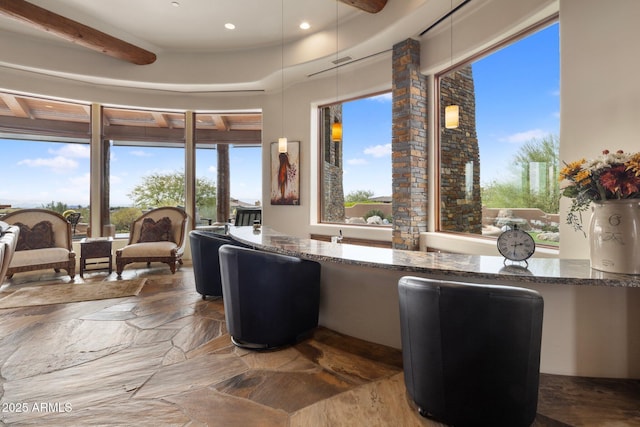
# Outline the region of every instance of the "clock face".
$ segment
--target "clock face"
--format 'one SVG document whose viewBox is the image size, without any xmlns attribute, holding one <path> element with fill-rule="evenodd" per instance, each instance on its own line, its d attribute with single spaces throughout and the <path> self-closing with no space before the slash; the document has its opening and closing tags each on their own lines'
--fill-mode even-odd
<svg viewBox="0 0 640 427">
<path fill-rule="evenodd" d="M 514 228 L 514 229 L 506 231 L 499 236 L 497 242 L 497 247 L 501 255 L 510 260 L 517 261 L 522 261 L 527 259 L 532 256 L 535 250 L 535 243 L 532 237 L 524 231 Z"/>
</svg>

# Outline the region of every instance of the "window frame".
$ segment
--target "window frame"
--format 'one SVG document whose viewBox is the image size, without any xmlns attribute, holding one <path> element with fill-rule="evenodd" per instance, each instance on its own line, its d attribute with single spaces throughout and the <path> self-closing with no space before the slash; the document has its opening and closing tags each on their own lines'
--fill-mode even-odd
<svg viewBox="0 0 640 427">
<path fill-rule="evenodd" d="M 317 114 L 316 118 L 318 125 L 318 131 L 317 135 L 319 144 L 317 151 L 318 167 L 317 198 L 317 224 L 322 225 L 347 227 L 363 227 L 385 229 L 389 229 L 392 224 L 385 225 L 369 224 L 354 224 L 343 222 L 336 222 L 324 220 L 324 189 L 325 175 L 324 164 L 326 155 L 325 150 L 325 144 L 324 109 L 347 103 L 393 93 L 390 87 L 388 90 L 381 90 L 364 94 L 364 95 L 348 98 L 329 103 L 321 104 L 316 107 Z M 344 151 L 341 151 L 339 161 L 342 165 L 342 169 L 344 172 Z M 389 175 L 389 181 L 391 182 L 393 176 Z M 340 113 L 342 118 L 342 108 Z M 340 140 L 340 145 L 344 142 Z M 391 113 L 393 116 L 393 109 Z"/>
<path fill-rule="evenodd" d="M 442 230 L 442 214 L 441 174 L 442 162 L 441 156 L 442 150 L 442 131 L 444 124 L 442 116 L 443 107 L 441 103 L 441 81 L 448 75 L 494 53 L 554 24 L 560 24 L 558 12 L 535 23 L 501 40 L 434 74 L 432 90 L 433 96 L 434 135 L 433 148 L 434 157 L 433 168 L 430 178 L 434 182 L 433 191 L 433 209 L 428 211 L 433 218 L 434 232 L 446 235 L 459 236 L 488 242 L 497 240 L 497 237 L 479 235 L 466 232 Z M 547 249 L 558 250 L 558 246 L 546 245 L 537 243 L 536 245 Z"/>
</svg>

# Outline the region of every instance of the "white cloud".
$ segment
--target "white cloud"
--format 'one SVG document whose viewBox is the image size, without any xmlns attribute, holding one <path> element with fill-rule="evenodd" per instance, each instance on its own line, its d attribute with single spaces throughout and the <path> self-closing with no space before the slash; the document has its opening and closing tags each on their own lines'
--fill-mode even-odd
<svg viewBox="0 0 640 427">
<path fill-rule="evenodd" d="M 209 166 L 207 169 L 207 171 L 215 175 L 217 175 L 217 167 L 215 166 Z"/>
<path fill-rule="evenodd" d="M 358 158 L 354 158 L 356 159 L 351 159 L 347 160 L 347 164 L 350 165 L 363 165 L 368 164 L 367 160 L 366 159 Z"/>
<path fill-rule="evenodd" d="M 527 131 L 516 133 L 500 139 L 500 141 L 512 143 L 524 143 L 534 139 L 540 139 L 545 137 L 550 133 L 539 129 L 534 129 Z"/>
<path fill-rule="evenodd" d="M 387 93 L 382 94 L 368 98 L 367 99 L 380 102 L 387 102 L 392 101 L 392 94 L 391 92 L 387 92 Z"/>
<path fill-rule="evenodd" d="M 27 159 L 19 161 L 17 165 L 25 165 L 31 167 L 43 167 L 51 169 L 54 173 L 63 173 L 78 168 L 78 162 L 74 160 L 61 156 L 57 156 L 52 158 L 45 158 Z"/>
<path fill-rule="evenodd" d="M 387 156 L 391 154 L 391 145 L 389 142 L 389 144 L 370 146 L 364 149 L 364 153 L 368 155 L 370 155 L 377 158 Z"/>
<path fill-rule="evenodd" d="M 69 181 L 72 187 L 77 188 L 88 189 L 90 186 L 90 175 L 91 174 L 87 173 L 85 174 L 70 178 Z"/>
<path fill-rule="evenodd" d="M 54 149 L 50 149 L 49 153 L 58 155 L 59 156 L 74 158 L 90 158 L 90 148 L 88 144 L 65 144 L 60 147 L 62 148 Z"/>
</svg>

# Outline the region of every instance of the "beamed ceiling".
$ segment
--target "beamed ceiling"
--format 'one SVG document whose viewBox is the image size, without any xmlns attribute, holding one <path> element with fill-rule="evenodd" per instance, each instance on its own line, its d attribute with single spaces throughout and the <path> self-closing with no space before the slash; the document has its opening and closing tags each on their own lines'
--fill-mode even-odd
<svg viewBox="0 0 640 427">
<path fill-rule="evenodd" d="M 267 94 L 279 92 L 285 87 L 331 75 L 337 59 L 351 58 L 339 64 L 342 69 L 364 67 L 368 62 L 388 60 L 392 46 L 408 38 L 420 38 L 423 31 L 439 20 L 464 0 L 116 0 L 0 0 L 0 75 L 25 76 L 25 81 L 36 79 L 53 85 L 54 89 L 45 93 L 61 99 L 84 100 L 111 104 L 118 102 L 111 88 L 161 92 L 163 97 L 169 93 L 184 94 Z M 54 82 L 76 82 L 92 85 L 89 89 L 83 85 L 80 96 L 60 89 Z M 32 94 L 32 86 L 22 87 L 18 79 L 18 86 L 3 87 L 0 80 L 0 89 Z M 88 91 L 101 94 L 86 99 Z M 228 30 L 225 24 L 234 24 L 236 29 Z M 309 26 L 301 29 L 301 22 L 307 22 Z"/>
</svg>

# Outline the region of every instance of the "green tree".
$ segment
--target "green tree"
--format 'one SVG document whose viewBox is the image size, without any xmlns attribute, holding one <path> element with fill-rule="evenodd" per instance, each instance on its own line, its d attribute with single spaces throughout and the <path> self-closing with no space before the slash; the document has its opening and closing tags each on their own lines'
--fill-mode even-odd
<svg viewBox="0 0 640 427">
<path fill-rule="evenodd" d="M 494 181 L 481 188 L 483 205 L 490 208 L 538 208 L 548 213 L 557 213 L 559 209 L 559 202 L 560 198 L 558 177 L 559 169 L 559 141 L 557 136 L 550 134 L 541 139 L 533 139 L 525 143 L 518 151 L 514 157 L 513 162 L 514 174 L 517 178 L 510 180 Z M 534 191 L 530 176 L 531 169 L 535 163 L 544 164 L 542 170 L 545 174 L 545 179 L 541 181 L 546 183 L 546 187 Z"/>
<path fill-rule="evenodd" d="M 126 208 L 121 208 L 114 210 L 111 214 L 111 223 L 115 226 L 116 232 L 122 233 L 123 232 L 129 232 L 131 223 L 140 216 L 142 215 L 142 209 L 135 207 L 128 207 Z"/>
<path fill-rule="evenodd" d="M 128 195 L 133 201 L 135 206 L 143 209 L 160 207 L 165 206 L 185 206 L 185 179 L 184 172 L 173 172 L 171 173 L 154 173 L 143 177 L 142 183 L 136 185 Z M 205 178 L 196 178 L 196 207 L 200 209 L 211 205 L 215 206 L 216 200 L 216 188 L 213 182 Z"/>
<path fill-rule="evenodd" d="M 374 196 L 374 192 L 369 190 L 357 190 L 349 193 L 345 198 L 345 203 L 349 203 L 351 204 L 359 202 L 368 202 L 370 197 Z"/>
</svg>

